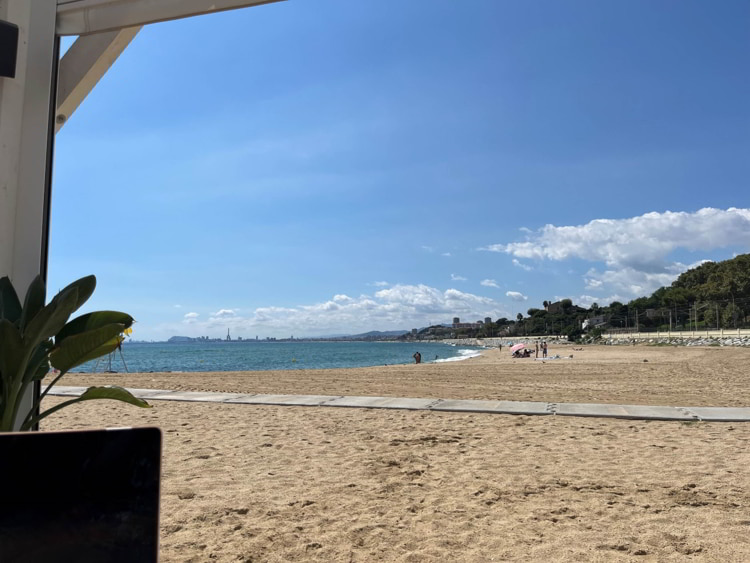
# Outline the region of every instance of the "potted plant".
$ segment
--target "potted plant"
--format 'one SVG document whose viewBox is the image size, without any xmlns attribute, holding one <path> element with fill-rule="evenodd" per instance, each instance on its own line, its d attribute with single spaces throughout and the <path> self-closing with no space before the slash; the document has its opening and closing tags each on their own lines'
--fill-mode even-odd
<svg viewBox="0 0 750 563">
<path fill-rule="evenodd" d="M 113 311 L 99 311 L 86 314 L 69 321 L 71 315 L 87 301 L 95 289 L 97 279 L 92 275 L 80 279 L 67 286 L 45 306 L 45 285 L 40 275 L 32 281 L 22 305 L 8 277 L 0 278 L 0 432 L 7 432 L 15 429 L 28 430 L 43 418 L 71 404 L 94 399 L 111 399 L 123 401 L 141 407 L 150 407 L 147 402 L 135 397 L 128 391 L 118 386 L 91 387 L 78 397 L 63 402 L 43 412 L 39 412 L 41 401 L 55 384 L 70 370 L 86 362 L 110 353 L 120 345 L 124 338 L 123 334 L 135 322 L 132 317 L 124 313 Z M 53 368 L 54 377 L 27 411 L 22 409 L 23 398 L 30 386 L 46 377 Z"/>
</svg>

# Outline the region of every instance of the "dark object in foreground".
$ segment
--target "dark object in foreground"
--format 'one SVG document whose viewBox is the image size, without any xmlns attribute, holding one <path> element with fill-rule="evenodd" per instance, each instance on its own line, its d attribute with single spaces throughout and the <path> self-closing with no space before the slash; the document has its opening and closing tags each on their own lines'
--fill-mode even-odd
<svg viewBox="0 0 750 563">
<path fill-rule="evenodd" d="M 0 77 L 15 78 L 18 47 L 19 31 L 18 26 L 9 22 L 0 20 Z"/>
<path fill-rule="evenodd" d="M 67 561 L 86 562 L 129 562 L 154 563 L 158 560 L 159 503 L 161 454 L 161 431 L 157 428 L 139 428 L 67 432 L 29 432 L 0 434 L 0 482 L 5 483 L 0 521 L 0 561 L 32 561 L 38 563 Z"/>
</svg>

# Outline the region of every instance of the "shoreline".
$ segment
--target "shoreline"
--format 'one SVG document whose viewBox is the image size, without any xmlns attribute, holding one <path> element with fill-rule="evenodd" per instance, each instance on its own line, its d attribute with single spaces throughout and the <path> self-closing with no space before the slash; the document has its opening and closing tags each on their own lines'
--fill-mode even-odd
<svg viewBox="0 0 750 563">
<path fill-rule="evenodd" d="M 750 360 L 750 350 L 742 347 L 576 346 L 550 345 L 549 356 L 561 355 L 559 360 L 512 359 L 509 354 L 496 348 L 481 350 L 481 355 L 460 361 L 401 364 L 360 368 L 221 372 L 81 373 L 67 374 L 59 384 L 75 386 L 110 385 L 138 388 L 237 393 L 373 396 L 587 403 L 742 407 L 750 405 L 750 378 L 744 368 Z"/>
</svg>

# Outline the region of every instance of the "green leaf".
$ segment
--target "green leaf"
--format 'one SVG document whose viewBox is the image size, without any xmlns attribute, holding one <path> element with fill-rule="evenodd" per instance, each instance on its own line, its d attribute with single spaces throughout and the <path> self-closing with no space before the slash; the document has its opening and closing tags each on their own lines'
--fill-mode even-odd
<svg viewBox="0 0 750 563">
<path fill-rule="evenodd" d="M 143 408 L 152 408 L 147 402 L 134 396 L 127 390 L 119 386 L 103 386 L 89 388 L 77 399 L 81 400 L 106 399 L 118 400 L 124 402 Z"/>
<path fill-rule="evenodd" d="M 34 350 L 26 368 L 23 380 L 26 382 L 42 379 L 48 373 L 50 368 L 49 361 L 49 351 L 53 348 L 52 340 L 46 340 L 39 344 Z"/>
<path fill-rule="evenodd" d="M 17 323 L 21 317 L 22 311 L 21 303 L 13 286 L 8 277 L 6 276 L 0 278 L 0 319 L 6 319 L 13 323 Z"/>
<path fill-rule="evenodd" d="M 96 280 L 95 276 L 89 275 L 73 282 L 67 286 L 62 290 L 53 298 L 53 302 L 61 298 L 65 292 L 73 289 L 77 289 L 77 301 L 71 314 L 77 310 L 88 300 L 95 290 L 96 284 Z"/>
<path fill-rule="evenodd" d="M 20 320 L 20 327 L 21 333 L 23 333 L 29 321 L 35 317 L 44 306 L 46 296 L 45 285 L 41 275 L 37 275 L 30 285 L 27 291 Z"/>
<path fill-rule="evenodd" d="M 92 387 L 86 390 L 81 396 L 59 404 L 40 414 L 39 416 L 28 419 L 22 427 L 22 430 L 28 430 L 36 423 L 48 416 L 61 409 L 76 403 L 88 400 L 103 399 L 108 399 L 121 401 L 143 408 L 153 408 L 147 402 L 134 396 L 124 388 L 117 386 L 104 386 L 102 387 Z"/>
<path fill-rule="evenodd" d="M 21 334 L 13 323 L 6 319 L 0 319 L 0 375 L 2 375 L 3 381 L 10 389 L 10 384 L 16 377 L 21 369 L 24 356 L 23 342 L 21 339 Z"/>
<path fill-rule="evenodd" d="M 135 322 L 133 318 L 125 313 L 114 311 L 98 311 L 77 317 L 65 325 L 57 334 L 55 338 L 58 345 L 62 343 L 66 338 L 91 330 L 115 323 L 123 325 L 123 330 L 130 327 Z"/>
<path fill-rule="evenodd" d="M 25 353 L 21 336 L 19 330 L 12 322 L 7 319 L 0 319 L 0 374 L 5 385 L 9 390 L 21 367 Z"/>
<path fill-rule="evenodd" d="M 29 322 L 23 334 L 24 344 L 34 347 L 43 341 L 56 335 L 65 325 L 70 316 L 75 310 L 78 298 L 76 288 L 71 288 L 63 291 L 47 305 L 41 309 L 37 315 Z"/>
<path fill-rule="evenodd" d="M 23 384 L 22 380 L 26 362 L 28 358 L 28 351 L 24 347 L 20 332 L 14 323 L 7 319 L 0 319 L 0 381 L 2 388 L 2 404 L 0 410 L 0 431 L 7 431 L 12 430 L 15 411 Z"/>
<path fill-rule="evenodd" d="M 114 350 L 120 342 L 118 337 L 125 328 L 122 324 L 114 323 L 69 337 L 62 341 L 50 354 L 50 361 L 53 367 L 63 372 L 67 371 L 90 360 L 100 357 Z"/>
</svg>

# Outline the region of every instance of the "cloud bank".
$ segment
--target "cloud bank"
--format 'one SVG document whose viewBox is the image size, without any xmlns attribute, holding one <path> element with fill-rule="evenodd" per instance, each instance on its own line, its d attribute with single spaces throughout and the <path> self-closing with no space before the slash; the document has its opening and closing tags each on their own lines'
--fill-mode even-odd
<svg viewBox="0 0 750 563">
<path fill-rule="evenodd" d="M 626 219 L 597 219 L 583 225 L 571 226 L 557 226 L 549 224 L 535 231 L 525 229 L 526 241 L 487 245 L 479 250 L 509 254 L 514 257 L 513 265 L 526 269 L 519 259 L 563 261 L 574 258 L 604 264 L 604 269 L 592 268 L 584 275 L 585 289 L 616 292 L 631 296 L 645 295 L 664 285 L 669 285 L 681 273 L 702 263 L 688 265 L 669 260 L 670 254 L 679 249 L 691 251 L 706 251 L 733 246 L 750 246 L 750 209 L 736 208 L 725 209 L 703 208 L 693 213 L 667 211 L 662 213 L 654 212 Z"/>
<path fill-rule="evenodd" d="M 174 334 L 184 334 L 188 329 L 188 336 L 210 335 L 215 336 L 222 335 L 230 328 L 232 335 L 250 338 L 271 336 L 286 337 L 293 335 L 297 337 L 353 333 L 375 330 L 412 329 L 439 323 L 449 323 L 454 316 L 470 318 L 493 318 L 508 317 L 512 314 L 493 299 L 454 289 L 441 290 L 423 284 L 413 285 L 399 284 L 376 291 L 373 295 L 362 295 L 355 297 L 337 293 L 330 300 L 310 305 L 301 305 L 293 307 L 261 307 L 246 316 L 240 315 L 236 308 L 226 308 L 211 314 L 207 320 L 200 320 L 197 312 L 186 315 L 180 327 L 164 326 L 160 330 Z"/>
<path fill-rule="evenodd" d="M 730 208 L 726 210 L 705 208 L 693 213 L 667 211 L 663 213 L 654 212 L 627 219 L 596 219 L 584 225 L 559 227 L 549 224 L 528 234 L 528 240 L 506 244 L 493 244 L 482 249 L 510 254 L 517 258 L 561 260 L 576 258 L 594 262 L 603 262 L 610 266 L 626 266 L 641 270 L 658 270 L 663 268 L 665 259 L 671 252 L 679 248 L 690 250 L 708 250 L 735 245 L 750 245 L 750 209 Z"/>
</svg>

